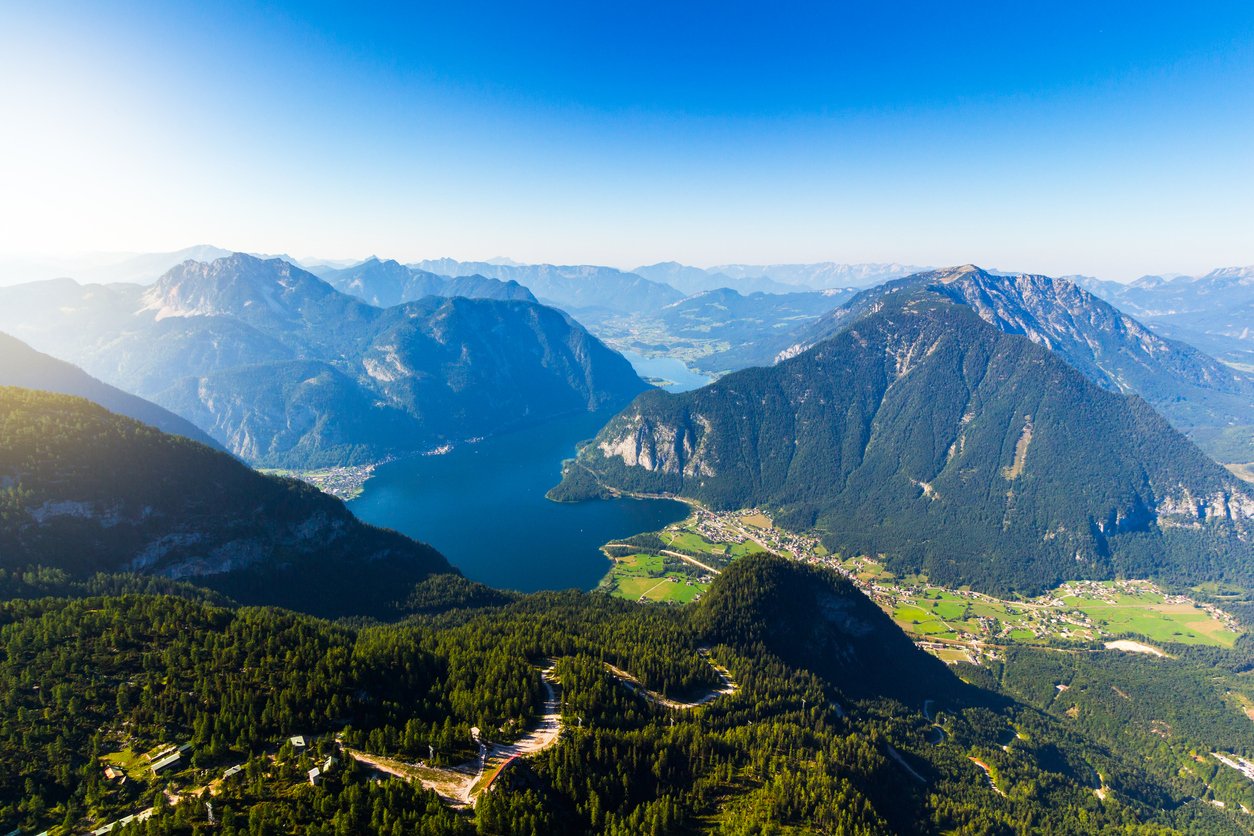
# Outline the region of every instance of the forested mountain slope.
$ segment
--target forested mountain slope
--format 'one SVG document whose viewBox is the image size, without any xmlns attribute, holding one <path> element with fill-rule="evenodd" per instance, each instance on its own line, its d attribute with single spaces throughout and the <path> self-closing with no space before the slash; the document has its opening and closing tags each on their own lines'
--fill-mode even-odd
<svg viewBox="0 0 1254 836">
<path fill-rule="evenodd" d="M 0 826 L 84 832 L 144 808 L 164 789 L 143 833 L 490 833 L 510 835 L 770 832 L 927 833 L 1165 833 L 1172 825 L 1207 834 L 1239 833 L 1237 806 L 1252 796 L 1237 785 L 1218 784 L 1228 812 L 1203 803 L 1212 790 L 1200 776 L 1163 774 L 1142 752 L 1096 745 L 1062 720 L 998 694 L 965 685 L 904 640 L 873 636 L 888 619 L 834 576 L 776 558 L 750 555 L 718 579 L 697 610 L 644 606 L 583 593 L 538 594 L 503 605 L 388 625 L 335 624 L 278 610 L 227 607 L 190 595 L 159 595 L 120 588 L 0 601 Z M 472 809 L 452 809 L 429 791 L 356 761 L 363 754 L 406 776 L 430 776 L 453 765 L 476 770 L 474 727 L 490 743 L 512 741 L 533 721 L 547 696 L 538 668 L 551 666 L 563 731 L 555 745 L 509 762 Z M 695 708 L 666 708 L 613 671 L 629 671 L 644 688 L 677 699 L 697 696 L 720 684 L 717 663 L 738 686 Z M 182 744 L 179 761 L 156 775 L 140 754 Z M 1233 751 L 1248 752 L 1252 735 L 1236 730 L 1226 743 Z M 109 780 L 103 766 L 126 763 L 127 781 Z M 759 615 L 787 612 L 783 625 L 756 625 Z"/>
<path fill-rule="evenodd" d="M 885 696 L 920 705 L 927 699 L 961 700 L 965 692 L 961 683 L 943 663 L 915 646 L 893 621 L 849 581 L 831 572 L 770 554 L 734 562 L 722 571 L 707 595 L 694 607 L 694 625 L 710 641 L 741 647 L 748 653 L 759 646 L 792 665 L 815 672 L 849 696 Z"/>
<path fill-rule="evenodd" d="M 783 332 L 763 332 L 699 361 L 703 368 L 713 371 L 772 365 L 836 334 L 899 294 L 927 290 L 973 308 L 983 319 L 1006 333 L 1021 334 L 1052 350 L 1104 389 L 1140 395 L 1219 461 L 1246 461 L 1254 457 L 1254 376 L 1224 364 L 1188 344 L 1164 338 L 1070 280 L 1027 274 L 995 274 L 970 265 L 915 274 L 863 291 L 814 322 Z"/>
<path fill-rule="evenodd" d="M 999 275 L 970 266 L 927 272 L 869 290 L 810 326 L 785 353 L 792 353 L 834 335 L 895 293 L 914 292 L 922 287 L 972 308 L 986 321 L 1007 333 L 1024 335 L 1058 354 L 1092 381 L 1111 391 L 1140 395 L 1176 427 L 1221 461 L 1254 461 L 1254 377 L 1219 362 L 1190 345 L 1162 337 L 1093 294 L 1067 280 L 1027 274 Z"/>
<path fill-rule="evenodd" d="M 567 466 L 553 496 L 566 500 L 618 490 L 675 493 L 725 509 L 762 505 L 774 508 L 786 527 L 818 530 L 830 548 L 886 555 L 892 568 L 924 570 L 935 581 L 993 591 L 1040 592 L 1068 578 L 1157 577 L 1171 580 L 1254 579 L 1254 492 L 1208 458 L 1141 400 L 1100 390 L 1054 353 L 1020 336 L 1007 334 L 980 319 L 972 309 L 930 291 L 896 294 L 830 340 L 776 366 L 736 372 L 702 389 L 678 395 L 648 392 L 612 420 Z"/>
<path fill-rule="evenodd" d="M 113 412 L 129 417 L 165 432 L 186 437 L 216 449 L 222 449 L 220 445 L 192 423 L 168 410 L 97 380 L 73 365 L 36 351 L 21 341 L 0 332 L 0 385 L 36 389 L 85 398 Z"/>
<path fill-rule="evenodd" d="M 188 579 L 221 590 L 240 601 L 281 605 L 315 613 L 397 615 L 414 585 L 435 574 L 456 573 L 436 550 L 395 533 L 361 524 L 341 502 L 299 482 L 260 475 L 230 456 L 177 436 L 168 435 L 78 398 L 6 387 L 0 389 L 0 565 L 11 570 L 38 565 L 61 569 L 78 578 L 98 572 L 126 571 Z"/>
</svg>

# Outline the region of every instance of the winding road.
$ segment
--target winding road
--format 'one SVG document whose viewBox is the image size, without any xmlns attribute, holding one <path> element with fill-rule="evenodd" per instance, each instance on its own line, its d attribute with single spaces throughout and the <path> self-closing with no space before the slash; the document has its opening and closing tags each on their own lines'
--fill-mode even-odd
<svg viewBox="0 0 1254 836">
<path fill-rule="evenodd" d="M 557 682 L 554 676 L 554 663 L 540 672 L 546 695 L 542 714 L 537 725 L 514 742 L 497 744 L 477 736 L 481 752 L 477 758 L 455 767 L 432 767 L 422 763 L 408 763 L 400 760 L 343 747 L 344 754 L 381 772 L 417 783 L 437 793 L 445 803 L 458 807 L 473 806 L 480 794 L 488 788 L 500 773 L 500 768 L 514 758 L 531 756 L 548 749 L 559 741 L 564 728 Z M 739 686 L 732 680 L 728 671 L 710 658 L 708 649 L 700 648 L 699 653 L 721 678 L 722 685 L 692 702 L 676 701 L 647 689 L 630 673 L 606 663 L 606 668 L 618 679 L 651 702 L 671 709 L 684 710 L 693 709 L 736 691 Z M 490 775 L 485 783 L 484 774 Z"/>
<path fill-rule="evenodd" d="M 487 786 L 480 786 L 484 775 L 490 768 L 494 770 L 512 758 L 536 754 L 556 744 L 560 738 L 563 727 L 557 690 L 552 665 L 541 671 L 541 680 L 547 693 L 539 723 L 520 738 L 510 743 L 494 743 L 477 737 L 481 752 L 477 758 L 455 767 L 431 767 L 421 763 L 408 763 L 392 758 L 367 753 L 344 747 L 344 754 L 379 771 L 414 782 L 434 791 L 448 804 L 460 807 L 473 806 L 478 796 Z"/>
</svg>

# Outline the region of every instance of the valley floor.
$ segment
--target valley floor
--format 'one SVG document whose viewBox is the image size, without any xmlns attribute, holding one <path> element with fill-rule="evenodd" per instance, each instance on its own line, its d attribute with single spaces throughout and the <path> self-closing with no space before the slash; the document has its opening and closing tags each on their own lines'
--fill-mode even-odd
<svg viewBox="0 0 1254 836">
<path fill-rule="evenodd" d="M 998 646 L 1018 644 L 1078 649 L 1112 648 L 1136 652 L 1161 652 L 1142 642 L 1134 649 L 1128 637 L 1139 637 L 1147 641 L 1231 648 L 1243 630 L 1235 618 L 1214 604 L 1168 592 L 1147 580 L 1073 581 L 1034 599 L 1004 600 L 964 588 L 952 589 L 933 584 L 923 575 L 895 576 L 879 560 L 865 556 L 844 557 L 830 554 L 815 537 L 782 530 L 760 508 L 716 513 L 692 502 L 690 517 L 661 531 L 606 544 L 604 550 L 614 564 L 599 588 L 616 596 L 634 600 L 685 604 L 699 599 L 715 575 L 731 561 L 756 551 L 767 551 L 833 569 L 852 580 L 923 647 L 946 662 L 972 661 L 995 654 Z"/>
</svg>

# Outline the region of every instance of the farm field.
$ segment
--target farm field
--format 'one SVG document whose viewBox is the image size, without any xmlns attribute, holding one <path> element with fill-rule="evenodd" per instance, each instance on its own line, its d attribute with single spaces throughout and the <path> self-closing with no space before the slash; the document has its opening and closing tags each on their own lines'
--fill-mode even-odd
<svg viewBox="0 0 1254 836">
<path fill-rule="evenodd" d="M 1009 602 L 966 590 L 951 590 L 926 584 L 926 579 L 914 576 L 898 579 L 868 558 L 853 558 L 839 565 L 906 631 L 924 638 L 951 641 L 1011 642 L 1033 644 L 1088 643 L 1131 634 L 1157 642 L 1232 647 L 1241 631 L 1236 622 L 1213 605 L 1200 604 L 1184 596 L 1169 594 L 1147 581 L 1072 582 L 1036 599 Z"/>
<path fill-rule="evenodd" d="M 659 532 L 660 537 L 669 547 L 686 552 L 690 552 L 734 559 L 756 552 L 764 551 L 764 547 L 752 539 L 741 542 L 712 542 L 694 531 L 687 530 L 671 531 Z"/>
<path fill-rule="evenodd" d="M 696 600 L 709 585 L 698 581 L 689 574 L 668 568 L 668 560 L 661 555 L 637 553 L 613 558 L 614 566 L 601 584 L 601 588 L 615 596 L 631 600 L 665 602 L 683 604 Z"/>
<path fill-rule="evenodd" d="M 1145 580 L 1073 581 L 1034 599 L 1004 600 L 966 589 L 950 589 L 933 584 L 923 575 L 896 576 L 876 560 L 863 556 L 844 558 L 827 554 L 815 538 L 776 528 L 768 515 L 758 508 L 718 514 L 696 506 L 691 517 L 654 534 L 656 538 L 646 549 L 613 543 L 614 548 L 635 548 L 635 554 L 608 553 L 615 562 L 601 588 L 629 600 L 687 603 L 698 598 L 710 578 L 703 566 L 714 572 L 741 556 L 764 550 L 829 567 L 849 577 L 905 630 L 947 661 L 959 659 L 985 645 L 1012 644 L 1095 647 L 1106 641 L 1126 636 L 1164 644 L 1176 643 L 1231 648 L 1242 631 L 1238 623 L 1217 606 L 1170 593 Z M 1217 586 L 1195 590 L 1203 599 L 1245 601 L 1247 590 Z M 959 648 L 942 654 L 945 647 Z"/>
<path fill-rule="evenodd" d="M 1110 634 L 1133 633 L 1161 642 L 1232 647 L 1239 633 L 1190 601 L 1168 597 L 1151 587 L 1129 590 L 1126 585 L 1121 589 L 1114 589 L 1115 581 L 1106 585 L 1112 592 L 1102 597 L 1090 597 L 1086 594 L 1066 594 L 1058 596 L 1064 605 L 1082 611 L 1104 632 Z"/>
</svg>

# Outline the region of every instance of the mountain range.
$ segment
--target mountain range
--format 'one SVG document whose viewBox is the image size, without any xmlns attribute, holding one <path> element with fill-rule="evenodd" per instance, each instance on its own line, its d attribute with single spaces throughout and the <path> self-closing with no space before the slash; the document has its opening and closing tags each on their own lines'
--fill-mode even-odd
<svg viewBox="0 0 1254 836">
<path fill-rule="evenodd" d="M 1220 462 L 1254 461 L 1254 376 L 1225 365 L 1188 344 L 1164 338 L 1111 305 L 1068 280 L 1037 275 L 996 273 L 970 266 L 925 272 L 867 289 L 812 323 L 804 323 L 792 331 L 761 332 L 721 353 L 696 361 L 701 367 L 718 370 L 770 364 L 793 355 L 840 332 L 896 295 L 922 290 L 941 295 L 974 310 L 983 319 L 1006 333 L 1022 334 L 1057 354 L 1100 386 L 1113 391 L 1140 395 Z"/>
<path fill-rule="evenodd" d="M 478 274 L 463 276 L 443 276 L 403 265 L 393 260 L 381 260 L 373 257 L 363 262 L 345 268 L 317 267 L 309 270 L 340 291 L 357 297 L 377 307 L 388 307 L 432 296 L 477 298 L 537 302 L 535 295 L 516 281 L 488 278 Z"/>
<path fill-rule="evenodd" d="M 522 265 L 481 262 L 462 262 L 446 258 L 416 262 L 410 266 L 419 270 L 451 277 L 479 275 L 504 281 L 513 280 L 526 287 L 542 302 L 562 308 L 589 325 L 603 316 L 655 310 L 683 298 L 685 294 L 668 285 L 610 267 L 587 265 L 563 266 L 546 264 Z"/>
<path fill-rule="evenodd" d="M 1189 343 L 1220 359 L 1250 371 L 1254 369 L 1254 266 L 1221 268 L 1201 276 L 1145 276 L 1129 284 L 1086 278 L 1081 280 L 1086 288 L 1142 320 L 1163 335 Z"/>
<path fill-rule="evenodd" d="M 494 433 L 519 424 L 571 412 L 620 405 L 645 388 L 628 363 L 560 311 L 527 301 L 432 297 L 389 308 L 374 307 L 281 260 L 236 254 L 207 263 L 188 261 L 172 269 L 153 285 L 82 285 L 65 279 L 0 289 L 0 326 L 41 349 L 52 351 L 107 382 L 151 400 L 191 421 L 239 456 L 257 465 L 298 468 L 363 463 Z"/>
<path fill-rule="evenodd" d="M 731 289 L 746 295 L 760 292 L 769 293 L 795 293 L 802 289 L 797 285 L 780 282 L 764 275 L 752 275 L 732 276 L 716 270 L 700 268 L 670 261 L 635 268 L 632 272 L 653 281 L 664 283 L 688 295 L 722 289 Z"/>
<path fill-rule="evenodd" d="M 986 321 L 971 307 L 925 286 L 881 295 L 833 336 L 772 367 L 737 371 L 700 390 L 674 395 L 658 391 L 646 393 L 616 417 L 568 464 L 553 497 L 568 500 L 623 491 L 678 494 L 724 510 L 760 505 L 775 510 L 779 523 L 794 530 L 818 530 L 828 548 L 885 556 L 894 571 L 925 571 L 935 582 L 999 592 L 1039 592 L 1070 578 L 1254 579 L 1254 490 L 1214 463 L 1140 399 L 1100 389 L 1054 351 Z"/>
<path fill-rule="evenodd" d="M 736 279 L 747 279 L 751 277 L 765 277 L 782 284 L 816 290 L 840 287 L 868 287 L 929 269 L 924 267 L 894 263 L 853 263 L 820 262 L 760 265 L 732 264 L 715 266 L 707 269 L 710 273 L 721 274 Z"/>
</svg>

